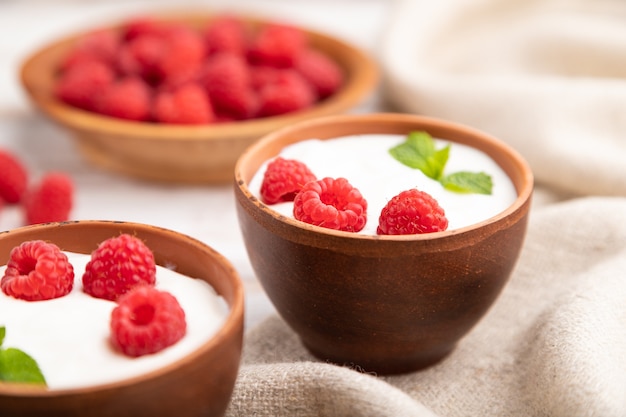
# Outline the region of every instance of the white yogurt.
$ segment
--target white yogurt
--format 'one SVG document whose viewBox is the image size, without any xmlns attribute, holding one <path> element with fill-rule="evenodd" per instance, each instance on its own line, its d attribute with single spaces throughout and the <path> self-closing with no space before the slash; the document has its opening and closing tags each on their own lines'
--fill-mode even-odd
<svg viewBox="0 0 626 417">
<path fill-rule="evenodd" d="M 501 213 L 515 201 L 517 194 L 512 182 L 498 164 L 482 151 L 462 144 L 435 139 L 437 150 L 450 143 L 451 147 L 444 174 L 461 171 L 484 172 L 491 176 L 493 184 L 492 195 L 457 193 L 444 189 L 440 183 L 424 175 L 420 170 L 411 168 L 394 159 L 389 153 L 389 149 L 405 141 L 406 137 L 401 135 L 379 134 L 368 134 L 342 137 L 324 140 L 312 139 L 299 142 L 285 147 L 280 154 L 283 158 L 298 160 L 306 164 L 319 179 L 326 177 L 344 177 L 361 192 L 368 203 L 367 223 L 360 234 L 376 234 L 380 212 L 390 199 L 402 191 L 414 188 L 427 192 L 436 199 L 445 212 L 449 222 L 448 229 L 454 229 L 474 224 Z M 260 189 L 267 164 L 271 161 L 266 161 L 248 184 L 254 196 L 260 197 Z M 268 206 L 286 216 L 293 217 L 293 202 L 286 202 Z"/>
<path fill-rule="evenodd" d="M 157 266 L 156 288 L 170 292 L 177 298 L 186 315 L 187 327 L 186 335 L 175 344 L 157 353 L 132 359 L 113 349 L 109 341 L 109 329 L 110 315 L 116 303 L 111 301 L 95 298 L 82 291 L 82 275 L 90 255 L 66 253 L 75 270 L 75 282 L 73 290 L 64 297 L 45 301 L 25 301 L 8 296 L 0 290 L 0 325 L 6 326 L 6 335 L 2 348 L 18 348 L 32 356 L 38 363 L 50 389 L 78 388 L 113 382 L 143 374 L 177 361 L 197 349 L 215 334 L 222 325 L 227 315 L 227 308 L 224 301 L 209 284 L 202 280 L 185 277 L 172 270 Z M 0 277 L 4 275 L 5 266 L 1 266 Z"/>
</svg>

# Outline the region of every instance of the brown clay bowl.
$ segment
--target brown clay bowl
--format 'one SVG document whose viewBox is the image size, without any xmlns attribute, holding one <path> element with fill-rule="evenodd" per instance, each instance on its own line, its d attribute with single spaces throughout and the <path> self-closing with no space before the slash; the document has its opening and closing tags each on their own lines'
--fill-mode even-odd
<svg viewBox="0 0 626 417">
<path fill-rule="evenodd" d="M 243 150 L 261 136 L 280 127 L 310 118 L 346 112 L 360 103 L 375 87 L 378 80 L 378 69 L 372 58 L 357 48 L 339 39 L 319 32 L 303 29 L 308 35 L 311 45 L 327 54 L 339 63 L 345 73 L 345 83 L 341 90 L 307 110 L 276 116 L 236 122 L 191 126 L 193 127 L 124 121 L 80 110 L 58 101 L 52 94 L 56 70 L 61 59 L 83 33 L 79 33 L 64 39 L 52 42 L 30 55 L 23 63 L 20 73 L 22 85 L 34 106 L 69 133 L 81 154 L 90 162 L 101 168 L 133 177 L 164 182 L 202 184 L 218 184 L 232 182 L 232 173 L 236 160 Z M 211 20 L 212 14 L 205 12 L 191 13 L 162 16 L 163 20 L 186 23 L 194 28 Z M 264 24 L 268 21 L 250 18 L 248 22 L 251 26 Z"/>
<path fill-rule="evenodd" d="M 239 223 L 253 269 L 279 314 L 298 335 L 306 348 L 320 359 L 382 374 L 405 373 L 429 366 L 445 358 L 490 308 L 506 283 L 516 263 L 525 236 L 533 186 L 533 177 L 528 165 L 517 152 L 502 142 L 482 132 L 447 121 L 412 115 L 394 114 L 332 116 L 304 122 L 273 132 L 261 139 L 242 154 L 235 168 L 235 190 Z M 421 235 L 387 236 L 362 235 L 317 227 L 279 214 L 255 197 L 248 184 L 263 162 L 277 155 L 286 145 L 310 138 L 324 139 L 356 134 L 385 133 L 405 135 L 414 130 L 424 130 L 436 137 L 476 147 L 490 155 L 511 179 L 518 197 L 506 210 L 477 224 L 453 230 Z"/>
<path fill-rule="evenodd" d="M 228 307 L 228 315 L 223 325 L 212 338 L 186 357 L 161 369 L 136 377 L 113 383 L 78 389 L 54 389 L 39 388 L 23 384 L 0 383 L 0 408 L 2 416 L 75 416 L 114 417 L 148 415 L 153 416 L 222 416 L 228 406 L 238 371 L 242 346 L 244 303 L 243 286 L 236 271 L 224 257 L 206 245 L 190 237 L 157 227 L 133 223 L 101 221 L 75 221 L 23 227 L 0 233 L 0 264 L 6 264 L 11 249 L 26 240 L 41 239 L 56 243 L 61 249 L 82 253 L 90 253 L 102 240 L 128 232 L 141 238 L 153 251 L 159 265 L 177 265 L 177 270 L 182 274 L 206 281 L 224 298 Z"/>
</svg>

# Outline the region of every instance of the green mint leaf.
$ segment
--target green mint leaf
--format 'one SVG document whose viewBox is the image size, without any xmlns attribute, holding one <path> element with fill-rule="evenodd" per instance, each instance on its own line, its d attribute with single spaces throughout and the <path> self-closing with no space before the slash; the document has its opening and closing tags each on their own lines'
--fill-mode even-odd
<svg viewBox="0 0 626 417">
<path fill-rule="evenodd" d="M 10 348 L 6 349 L 0 349 L 0 381 L 12 382 L 29 383 L 46 385 L 45 379 L 38 365 L 34 359 L 19 349 Z"/>
<path fill-rule="evenodd" d="M 435 149 L 435 142 L 428 133 L 421 131 L 410 132 L 404 142 L 390 149 L 389 152 L 395 159 L 407 166 L 422 171 L 428 177 L 432 179 L 439 180 L 442 174 L 449 155 L 449 146 L 439 150 Z"/>
<path fill-rule="evenodd" d="M 426 175 L 430 178 L 439 180 L 443 175 L 445 166 L 447 163 L 449 157 L 450 145 L 448 145 L 443 148 L 435 152 L 435 154 L 429 158 L 429 167 L 432 171 L 431 170 L 431 175 Z"/>
<path fill-rule="evenodd" d="M 477 173 L 461 171 L 442 177 L 440 181 L 444 188 L 451 191 L 462 193 L 473 193 L 491 195 L 493 184 L 490 176 L 483 172 Z"/>
<path fill-rule="evenodd" d="M 491 177 L 484 173 L 475 173 L 463 171 L 444 175 L 444 170 L 449 158 L 451 144 L 437 150 L 435 140 L 425 131 L 415 131 L 408 134 L 406 141 L 388 150 L 392 157 L 406 166 L 420 170 L 424 175 L 441 183 L 445 189 L 459 193 L 466 193 L 491 194 L 493 185 Z"/>
<path fill-rule="evenodd" d="M 24 352 L 18 349 L 12 348 L 4 349 L 0 348 L 0 381 L 10 382 L 29 383 L 46 385 L 45 379 L 38 365 L 34 359 Z M 6 328 L 0 325 L 0 347 L 6 334 Z"/>
</svg>

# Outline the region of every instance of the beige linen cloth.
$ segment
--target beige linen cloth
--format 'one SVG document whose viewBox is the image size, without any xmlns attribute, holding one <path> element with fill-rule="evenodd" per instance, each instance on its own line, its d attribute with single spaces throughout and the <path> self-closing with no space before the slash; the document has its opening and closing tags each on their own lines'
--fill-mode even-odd
<svg viewBox="0 0 626 417">
<path fill-rule="evenodd" d="M 513 145 L 528 159 L 536 175 L 538 192 L 524 248 L 510 281 L 491 310 L 447 359 L 428 369 L 404 375 L 386 377 L 361 373 L 314 359 L 302 346 L 297 337 L 279 317 L 272 317 L 246 333 L 242 366 L 227 416 L 329 416 L 384 417 L 411 416 L 428 417 L 485 416 L 626 417 L 626 3 L 621 0 L 460 0 L 424 1 L 398 1 L 380 53 L 389 100 L 399 110 L 455 120 L 488 131 Z"/>
</svg>

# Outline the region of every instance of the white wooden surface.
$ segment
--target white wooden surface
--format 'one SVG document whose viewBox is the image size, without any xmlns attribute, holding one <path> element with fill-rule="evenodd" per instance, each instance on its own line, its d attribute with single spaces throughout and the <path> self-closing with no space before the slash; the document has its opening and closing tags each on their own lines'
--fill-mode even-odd
<svg viewBox="0 0 626 417">
<path fill-rule="evenodd" d="M 144 182 L 103 171 L 86 163 L 77 152 L 72 141 L 65 133 L 32 108 L 19 84 L 18 70 L 22 60 L 39 46 L 56 37 L 135 14 L 185 7 L 199 9 L 240 11 L 268 18 L 282 19 L 341 37 L 376 55 L 377 44 L 393 2 L 381 0 L 303 0 L 177 1 L 147 0 L 142 1 L 102 0 L 0 0 L 0 146 L 17 154 L 27 166 L 33 182 L 46 171 L 61 170 L 72 175 L 76 185 L 76 198 L 72 219 L 100 219 L 133 221 L 156 225 L 188 234 L 208 244 L 228 258 L 239 272 L 247 290 L 246 325 L 253 326 L 274 311 L 255 277 L 248 260 L 238 226 L 231 186 L 206 187 L 175 186 Z M 6 207 L 0 213 L 0 231 L 20 226 L 22 218 L 18 207 Z M 378 94 L 374 93 L 354 112 L 382 111 Z"/>
</svg>

